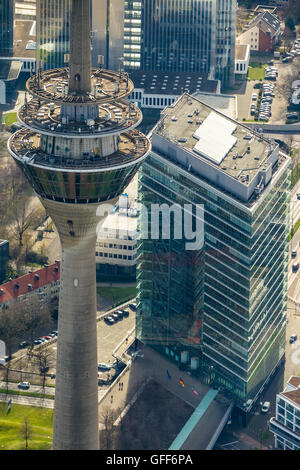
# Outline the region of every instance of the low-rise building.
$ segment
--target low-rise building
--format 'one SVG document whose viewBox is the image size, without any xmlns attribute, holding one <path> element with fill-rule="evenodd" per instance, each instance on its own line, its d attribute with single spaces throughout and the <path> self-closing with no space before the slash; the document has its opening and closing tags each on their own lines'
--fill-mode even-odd
<svg viewBox="0 0 300 470">
<path fill-rule="evenodd" d="M 287 383 L 283 392 L 276 395 L 276 417 L 271 418 L 269 426 L 270 431 L 274 434 L 275 440 L 275 448 L 285 450 L 300 450 L 300 377 L 295 376 L 291 376 Z"/>
<path fill-rule="evenodd" d="M 248 44 L 237 44 L 236 46 L 235 63 L 235 72 L 236 78 L 240 80 L 247 79 L 248 68 L 250 59 L 250 45 Z"/>
<path fill-rule="evenodd" d="M 238 36 L 236 43 L 241 45 L 246 44 L 250 45 L 251 51 L 264 52 L 268 52 L 274 49 L 277 44 L 279 43 L 281 35 L 281 27 L 280 20 L 273 14 L 268 11 L 263 11 L 265 12 L 260 13 L 246 26 L 245 31 Z"/>
<path fill-rule="evenodd" d="M 207 74 L 203 74 L 187 72 L 164 72 L 142 71 L 135 71 L 130 73 L 130 77 L 135 85 L 135 88 L 129 97 L 130 101 L 138 102 L 139 106 L 143 108 L 162 109 L 174 103 L 177 98 L 185 92 L 192 94 L 196 92 L 204 92 L 214 94 L 219 94 L 221 89 L 221 82 L 218 80 L 211 80 Z"/>
<path fill-rule="evenodd" d="M 96 276 L 98 282 L 119 282 L 117 281 L 135 282 L 136 270 L 137 224 L 137 220 L 138 212 L 136 202 L 130 203 L 126 194 L 119 198 L 119 204 L 112 213 L 108 215 L 100 229 L 96 245 Z"/>
<path fill-rule="evenodd" d="M 8 308 L 18 301 L 23 300 L 33 295 L 34 295 L 46 302 L 53 300 L 59 294 L 60 278 L 60 262 L 56 261 L 53 265 L 46 265 L 42 268 L 15 279 L 13 279 L 0 286 L 0 309 Z"/>
</svg>

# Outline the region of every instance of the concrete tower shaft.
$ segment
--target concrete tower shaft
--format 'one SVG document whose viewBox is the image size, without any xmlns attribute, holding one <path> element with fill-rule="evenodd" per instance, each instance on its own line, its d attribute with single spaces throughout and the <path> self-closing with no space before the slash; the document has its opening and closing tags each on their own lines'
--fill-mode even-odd
<svg viewBox="0 0 300 470">
<path fill-rule="evenodd" d="M 91 90 L 91 54 L 90 31 L 90 0 L 72 0 L 71 10 L 70 39 L 70 66 L 69 89 L 69 93 L 80 94 L 88 94 Z"/>
</svg>

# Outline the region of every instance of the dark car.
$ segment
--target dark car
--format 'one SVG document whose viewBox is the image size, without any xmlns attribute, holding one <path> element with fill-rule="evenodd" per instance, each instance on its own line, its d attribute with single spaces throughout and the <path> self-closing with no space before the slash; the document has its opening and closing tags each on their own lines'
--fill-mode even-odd
<svg viewBox="0 0 300 470">
<path fill-rule="evenodd" d="M 117 313 L 112 313 L 110 316 L 116 321 L 118 321 L 120 319 Z"/>
<path fill-rule="evenodd" d="M 124 317 L 128 317 L 129 315 L 129 310 L 123 310 L 123 315 Z"/>
<path fill-rule="evenodd" d="M 119 319 L 123 319 L 124 313 L 123 315 L 123 310 L 119 310 L 115 312 L 117 313 L 115 314 L 117 314 Z"/>
<path fill-rule="evenodd" d="M 130 303 L 129 306 L 133 311 L 136 311 L 136 303 Z"/>
<path fill-rule="evenodd" d="M 19 347 L 21 348 L 25 348 L 25 347 L 29 346 L 29 342 L 25 341 L 23 341 L 19 343 Z"/>
<path fill-rule="evenodd" d="M 110 316 L 106 316 L 108 317 L 104 317 L 104 321 L 108 324 L 112 324 L 114 323 L 114 319 Z"/>
<path fill-rule="evenodd" d="M 34 344 L 37 345 L 41 344 L 42 342 L 43 344 L 43 341 L 39 339 L 35 340 L 34 339 Z"/>
</svg>

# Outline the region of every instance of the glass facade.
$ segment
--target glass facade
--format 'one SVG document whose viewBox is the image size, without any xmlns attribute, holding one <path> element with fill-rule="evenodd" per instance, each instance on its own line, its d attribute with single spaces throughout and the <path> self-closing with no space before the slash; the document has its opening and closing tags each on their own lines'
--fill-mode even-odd
<svg viewBox="0 0 300 470">
<path fill-rule="evenodd" d="M 198 251 L 184 251 L 185 240 L 151 240 L 139 239 L 137 259 L 137 335 L 143 341 L 163 349 L 171 346 L 171 339 L 179 352 L 191 348 L 191 354 L 199 358 L 200 367 L 199 374 L 204 382 L 225 389 L 238 405 L 253 398 L 284 355 L 285 345 L 285 322 L 287 291 L 288 229 L 290 172 L 289 167 L 273 181 L 250 209 L 203 180 L 190 174 L 159 155 L 152 152 L 143 165 L 140 174 L 140 201 L 150 210 L 150 203 L 204 204 L 204 247 Z M 196 337 L 190 337 L 191 330 Z"/>
<path fill-rule="evenodd" d="M 13 53 L 13 33 L 14 11 L 14 0 L 0 0 L 0 56 L 11 56 Z"/>
<path fill-rule="evenodd" d="M 124 5 L 124 65 L 125 69 L 132 70 L 139 69 L 141 65 L 141 52 L 142 30 L 142 14 L 143 0 L 138 0 L 134 1 L 130 0 L 125 0 Z"/>
<path fill-rule="evenodd" d="M 37 60 L 43 60 L 43 69 L 46 70 L 64 66 L 64 54 L 69 53 L 70 15 L 70 6 L 71 0 L 39 0 L 36 5 L 37 9 L 36 16 L 37 14 Z"/>
<path fill-rule="evenodd" d="M 36 193 L 45 198 L 61 202 L 72 203 L 91 203 L 109 200 L 120 195 L 127 186 L 137 170 L 139 163 L 125 168 L 107 170 L 104 172 L 99 172 L 95 171 L 90 173 L 82 171 L 65 171 L 63 170 L 38 167 L 33 165 L 23 165 L 17 161 Z"/>
<path fill-rule="evenodd" d="M 209 73 L 211 65 L 211 60 L 212 42 L 213 38 L 212 31 L 215 27 L 213 23 L 213 0 L 144 0 L 143 19 L 142 30 L 143 28 L 143 45 L 142 66 L 143 70 L 186 72 L 202 72 Z"/>
<path fill-rule="evenodd" d="M 143 34 L 142 41 L 141 67 L 143 70 L 162 71 L 212 73 L 216 79 L 220 79 L 224 86 L 233 84 L 234 80 L 235 45 L 236 17 L 236 0 L 143 0 L 142 29 Z"/>
</svg>

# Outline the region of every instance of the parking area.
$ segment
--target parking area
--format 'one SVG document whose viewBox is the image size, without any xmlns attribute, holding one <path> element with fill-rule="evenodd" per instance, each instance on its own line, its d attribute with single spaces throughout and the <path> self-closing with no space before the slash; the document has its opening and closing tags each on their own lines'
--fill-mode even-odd
<svg viewBox="0 0 300 470">
<path fill-rule="evenodd" d="M 274 59 L 270 57 L 270 60 L 266 66 L 266 74 L 263 81 L 255 80 L 247 81 L 243 94 L 237 94 L 238 112 L 238 120 L 241 122 L 254 121 L 255 117 L 262 122 L 268 122 L 274 124 L 286 123 L 287 108 L 290 94 L 287 84 L 291 84 L 292 79 L 295 75 L 300 66 L 300 56 L 295 56 L 292 61 L 286 62 L 282 62 L 282 60 Z M 264 96 L 266 91 L 271 93 L 275 96 Z M 268 107 L 266 103 L 272 105 L 269 109 L 270 113 L 265 113 Z M 260 84 L 262 92 L 261 97 L 259 96 Z M 269 102 L 261 101 L 269 97 Z M 255 105 L 256 116 L 252 106 L 250 105 Z M 253 98 L 253 93 L 257 94 L 256 99 Z M 259 112 L 261 118 L 259 118 Z"/>
</svg>

